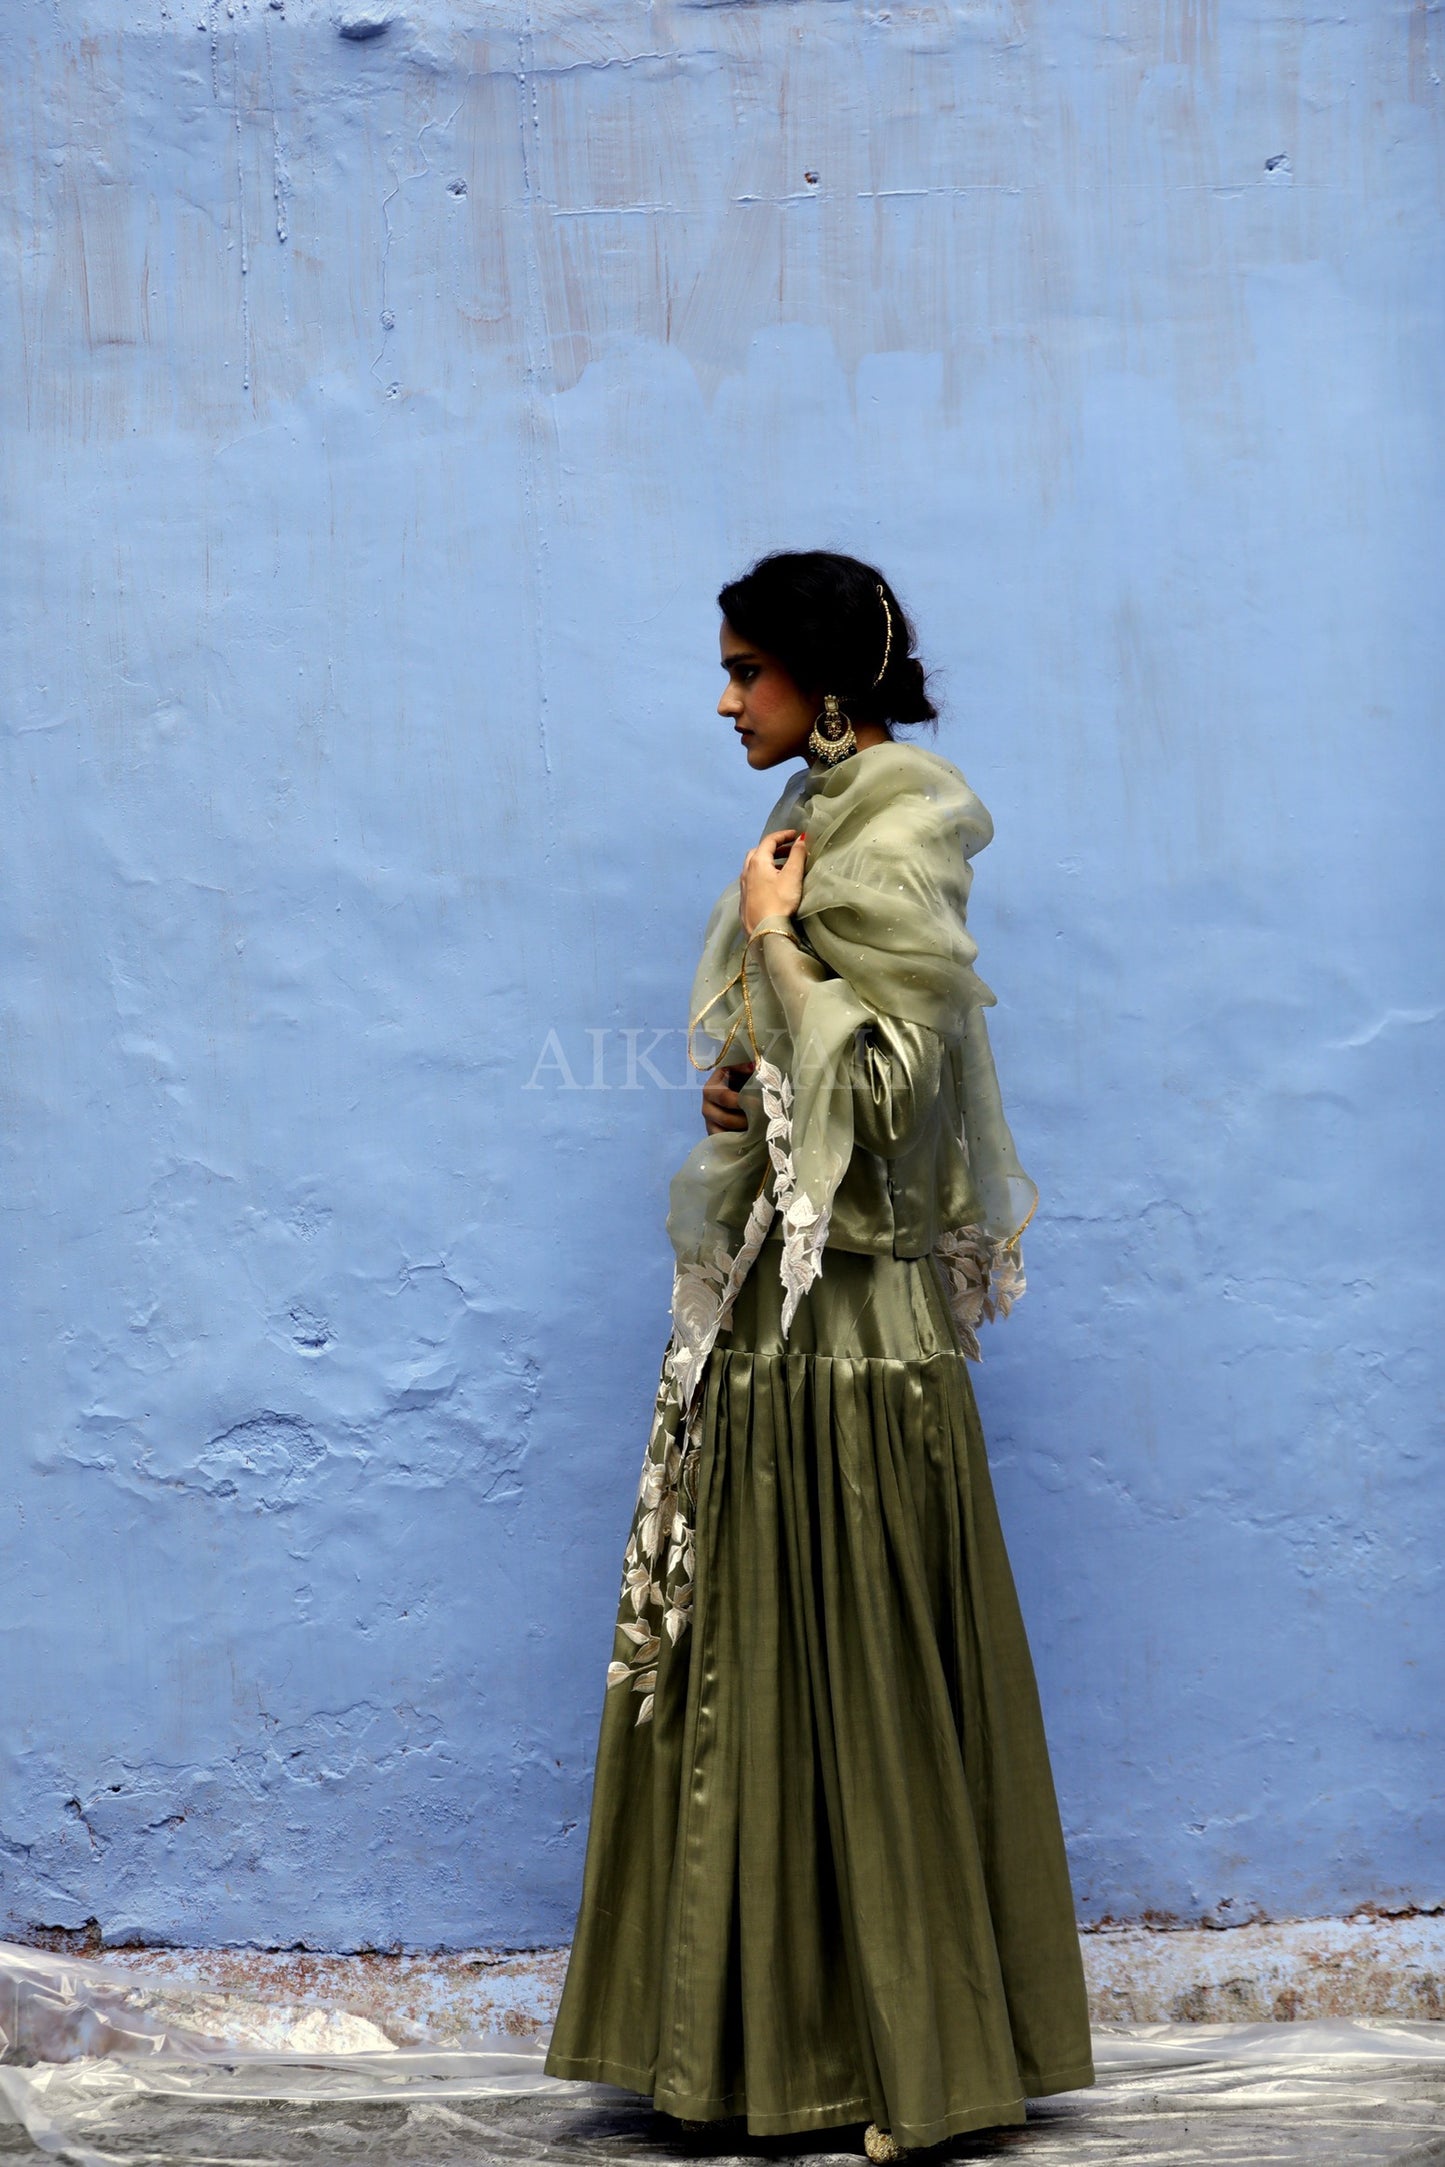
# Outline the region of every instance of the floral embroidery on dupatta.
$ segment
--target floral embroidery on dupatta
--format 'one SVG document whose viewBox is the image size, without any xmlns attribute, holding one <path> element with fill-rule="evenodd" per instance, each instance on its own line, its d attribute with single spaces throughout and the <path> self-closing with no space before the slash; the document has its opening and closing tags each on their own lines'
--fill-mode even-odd
<svg viewBox="0 0 1445 2167">
<path fill-rule="evenodd" d="M 760 1057 L 756 1070 L 762 1095 L 771 1173 L 754 1203 L 736 1253 L 678 1268 L 673 1293 L 674 1332 L 664 1362 L 630 1538 L 625 1552 L 618 1633 L 632 1648 L 608 1666 L 609 1689 L 631 1679 L 633 1691 L 641 1695 L 637 1725 L 652 1720 L 663 1632 L 674 1646 L 690 1622 L 695 1572 L 695 1517 L 701 1383 L 707 1359 L 718 1337 L 730 1328 L 734 1303 L 776 1216 L 782 1215 L 783 1248 L 780 1268 L 784 1292 L 783 1324 L 785 1333 L 800 1300 L 819 1275 L 830 1215 L 798 1191 L 792 1162 L 791 1083 L 775 1065 Z"/>
<path fill-rule="evenodd" d="M 1019 1242 L 991 1241 L 981 1226 L 968 1225 L 940 1237 L 932 1253 L 939 1267 L 965 1357 L 977 1363 L 983 1359 L 977 1328 L 981 1322 L 1004 1318 L 1028 1289 Z"/>
<path fill-rule="evenodd" d="M 831 1215 L 798 1190 L 792 1155 L 792 1086 L 786 1074 L 762 1057 L 757 1065 L 771 1172 L 756 1198 L 737 1250 L 678 1268 L 673 1293 L 674 1330 L 664 1361 L 624 1564 L 617 1633 L 630 1649 L 607 1667 L 608 1689 L 630 1682 L 640 1700 L 636 1725 L 652 1721 L 663 1633 L 674 1647 L 691 1622 L 696 1567 L 695 1524 L 702 1376 L 717 1338 L 729 1330 L 736 1298 L 776 1218 L 781 1218 L 784 1337 L 802 1299 L 820 1275 Z M 1027 1287 L 1018 1242 L 991 1241 L 982 1227 L 970 1224 L 940 1238 L 934 1252 L 966 1357 L 981 1360 L 978 1324 L 1007 1316 Z"/>
<path fill-rule="evenodd" d="M 663 1632 L 674 1645 L 690 1622 L 694 1586 L 697 1449 L 684 1428 L 682 1402 L 670 1351 L 663 1367 L 630 1537 L 625 1551 L 618 1633 L 630 1646 L 630 1653 L 610 1663 L 606 1679 L 610 1689 L 628 1680 L 641 1699 L 636 1720 L 639 1726 L 652 1720 Z"/>
<path fill-rule="evenodd" d="M 792 1155 L 792 1084 L 787 1075 L 765 1060 L 759 1061 L 757 1070 L 763 1098 L 768 1149 L 773 1171 L 773 1195 L 783 1226 L 783 1252 L 780 1269 L 784 1297 L 780 1327 L 786 1339 L 800 1301 L 820 1276 L 831 1216 L 831 1204 L 818 1209 L 806 1193 L 798 1191 Z"/>
</svg>

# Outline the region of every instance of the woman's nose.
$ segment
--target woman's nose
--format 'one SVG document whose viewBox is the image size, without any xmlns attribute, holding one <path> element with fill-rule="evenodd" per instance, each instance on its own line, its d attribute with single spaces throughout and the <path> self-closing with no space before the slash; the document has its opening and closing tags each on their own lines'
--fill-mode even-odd
<svg viewBox="0 0 1445 2167">
<path fill-rule="evenodd" d="M 730 718 L 739 715 L 742 711 L 742 703 L 736 687 L 729 684 L 725 689 L 717 704 L 717 711 L 719 715 Z"/>
</svg>

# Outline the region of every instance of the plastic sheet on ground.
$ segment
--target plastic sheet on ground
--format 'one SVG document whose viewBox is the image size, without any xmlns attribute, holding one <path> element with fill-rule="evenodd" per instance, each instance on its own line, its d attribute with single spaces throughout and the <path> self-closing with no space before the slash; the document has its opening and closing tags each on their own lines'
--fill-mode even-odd
<svg viewBox="0 0 1445 2167">
<path fill-rule="evenodd" d="M 691 2137 L 631 2094 L 548 2079 L 539 2040 L 483 2039 L 460 2051 L 395 2046 L 373 2020 L 334 2006 L 264 2004 L 166 1979 L 161 1958 L 152 1977 L 0 1945 L 0 2155 L 43 2154 L 82 2167 L 353 2167 L 463 2167 L 463 2163 L 548 2161 L 586 2167 L 683 2159 L 858 2160 L 858 2132 L 830 2131 L 808 2140 L 749 2140 L 738 2124 L 716 2124 Z M 1292 2024 L 1121 2026 L 1096 2033 L 1097 2088 L 1036 2103 L 1026 2127 L 959 2139 L 940 2155 L 965 2160 L 1016 2158 L 1055 2167 L 1317 2167 L 1323 2162 L 1445 2167 L 1445 2024 L 1342 2019 Z"/>
</svg>

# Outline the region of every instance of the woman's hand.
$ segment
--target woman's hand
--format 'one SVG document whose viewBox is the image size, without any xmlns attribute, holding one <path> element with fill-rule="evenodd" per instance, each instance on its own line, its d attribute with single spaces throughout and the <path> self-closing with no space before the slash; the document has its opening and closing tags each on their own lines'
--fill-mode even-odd
<svg viewBox="0 0 1445 2167">
<path fill-rule="evenodd" d="M 793 916 L 801 903 L 806 855 L 806 838 L 797 830 L 779 830 L 767 835 L 745 859 L 740 879 L 740 913 L 744 934 L 750 938 L 760 920 L 771 915 Z"/>
<path fill-rule="evenodd" d="M 722 1067 L 711 1073 L 702 1090 L 703 1118 L 708 1135 L 742 1131 L 747 1128 L 747 1116 L 741 1105 L 739 1086 L 753 1071 L 750 1065 L 746 1067 Z"/>
</svg>

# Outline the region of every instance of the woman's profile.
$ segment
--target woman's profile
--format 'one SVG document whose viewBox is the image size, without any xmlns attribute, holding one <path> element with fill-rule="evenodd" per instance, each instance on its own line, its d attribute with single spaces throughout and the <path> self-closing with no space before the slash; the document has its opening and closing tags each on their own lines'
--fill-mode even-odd
<svg viewBox="0 0 1445 2167">
<path fill-rule="evenodd" d="M 554 2075 L 623 2084 L 690 2123 L 742 2115 L 758 2136 L 864 2123 L 871 2158 L 1024 2118 L 1024 2099 L 1092 2082 L 1086 2003 L 1071 1893 L 1034 1676 L 996 1512 L 968 1368 L 980 1321 L 1004 1313 L 1023 1286 L 1019 1241 L 1037 1194 L 1019 1164 L 1000 1101 L 966 917 L 972 858 L 992 837 L 991 819 L 954 766 L 892 731 L 934 717 L 908 619 L 881 573 L 847 556 L 782 552 L 721 590 L 722 700 L 753 769 L 803 760 L 708 925 L 692 1001 L 693 1045 L 706 1044 L 705 1136 L 674 1179 L 668 1227 L 677 1256 L 672 1325 L 630 1538 L 599 1746 L 581 1913 L 547 2067 Z"/>
</svg>

